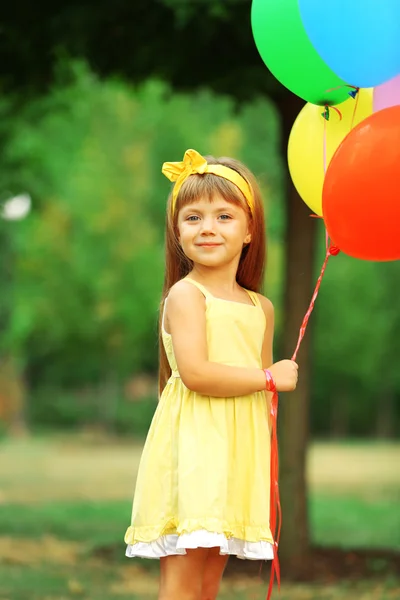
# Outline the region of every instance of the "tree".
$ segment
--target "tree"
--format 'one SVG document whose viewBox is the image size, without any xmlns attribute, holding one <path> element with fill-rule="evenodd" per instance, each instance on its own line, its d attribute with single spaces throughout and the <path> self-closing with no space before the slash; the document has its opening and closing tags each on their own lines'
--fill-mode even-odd
<svg viewBox="0 0 400 600">
<path fill-rule="evenodd" d="M 268 71 L 259 57 L 253 41 L 250 24 L 251 0 L 116 0 L 111 4 L 106 0 L 99 0 L 95 6 L 89 1 L 70 0 L 51 4 L 45 2 L 10 4 L 3 10 L 0 58 L 3 66 L 0 84 L 4 91 L 13 92 L 17 98 L 45 92 L 51 83 L 57 58 L 64 55 L 86 58 L 94 71 L 104 76 L 121 76 L 136 84 L 151 76 L 168 80 L 176 90 L 191 90 L 207 87 L 221 94 L 228 94 L 239 102 L 251 100 L 260 95 L 269 95 L 275 102 L 281 118 L 282 130 L 282 154 L 285 158 L 288 136 L 295 117 L 303 103 L 277 82 Z M 288 566 L 297 570 L 307 563 L 306 556 L 309 546 L 307 519 L 305 473 L 305 457 L 308 433 L 308 416 L 310 335 L 305 340 L 299 359 L 301 364 L 299 390 L 281 404 L 283 408 L 281 415 L 283 440 L 282 469 L 282 493 L 285 516 L 284 536 L 281 552 Z M 309 302 L 313 277 L 315 225 L 287 177 L 287 202 L 285 312 L 281 353 L 289 357 L 294 349 L 298 329 Z"/>
</svg>

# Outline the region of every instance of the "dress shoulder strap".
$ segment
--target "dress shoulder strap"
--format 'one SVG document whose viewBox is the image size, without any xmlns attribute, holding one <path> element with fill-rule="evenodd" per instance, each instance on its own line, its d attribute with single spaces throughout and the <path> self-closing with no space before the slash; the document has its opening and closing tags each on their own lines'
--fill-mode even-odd
<svg viewBox="0 0 400 600">
<path fill-rule="evenodd" d="M 166 297 L 164 301 L 163 307 L 162 320 L 161 326 L 162 330 L 165 334 L 170 335 L 166 330 L 165 327 L 165 320 L 166 308 L 168 297 Z"/>
<path fill-rule="evenodd" d="M 253 302 L 255 306 L 261 307 L 261 304 L 257 293 L 253 291 L 246 289 L 246 291 Z"/>
<path fill-rule="evenodd" d="M 185 281 L 186 281 L 192 284 L 198 288 L 203 294 L 207 299 L 213 297 L 211 293 L 201 284 L 194 280 L 188 277 L 186 277 L 182 280 Z"/>
</svg>

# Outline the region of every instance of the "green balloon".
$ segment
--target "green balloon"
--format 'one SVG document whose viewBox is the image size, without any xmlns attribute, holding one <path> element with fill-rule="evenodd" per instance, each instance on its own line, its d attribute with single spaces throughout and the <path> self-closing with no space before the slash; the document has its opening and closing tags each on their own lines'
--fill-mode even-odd
<svg viewBox="0 0 400 600">
<path fill-rule="evenodd" d="M 254 39 L 258 50 L 264 62 L 273 75 L 286 87 L 298 96 L 311 103 L 318 105 L 336 105 L 348 99 L 350 91 L 345 82 L 336 75 L 322 59 L 314 48 L 306 33 L 301 18 L 298 0 L 252 0 L 251 20 Z"/>
</svg>

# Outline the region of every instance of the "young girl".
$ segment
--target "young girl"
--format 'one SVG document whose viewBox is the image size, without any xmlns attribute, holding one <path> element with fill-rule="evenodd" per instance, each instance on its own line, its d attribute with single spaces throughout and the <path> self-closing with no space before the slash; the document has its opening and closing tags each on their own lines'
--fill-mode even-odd
<svg viewBox="0 0 400 600">
<path fill-rule="evenodd" d="M 164 163 L 163 172 L 175 184 L 168 200 L 166 238 L 166 272 L 160 318 L 160 400 L 145 443 L 137 479 L 131 524 L 126 533 L 127 557 L 161 558 L 159 600 L 214 600 L 217 596 L 220 582 L 229 554 L 248 559 L 273 559 L 274 542 L 270 527 L 270 438 L 268 400 L 271 383 L 280 391 L 292 391 L 297 384 L 297 364 L 288 359 L 272 364 L 274 316 L 272 302 L 258 293 L 262 285 L 265 254 L 265 232 L 263 206 L 258 185 L 249 170 L 238 161 L 228 158 L 203 157 L 194 150 L 187 150 L 182 163 Z"/>
</svg>

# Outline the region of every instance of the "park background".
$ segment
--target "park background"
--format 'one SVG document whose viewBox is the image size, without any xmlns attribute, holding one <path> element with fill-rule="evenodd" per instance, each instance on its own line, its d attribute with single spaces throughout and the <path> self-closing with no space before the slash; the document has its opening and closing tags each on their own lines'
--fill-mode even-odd
<svg viewBox="0 0 400 600">
<path fill-rule="evenodd" d="M 124 559 L 123 535 L 129 520 L 136 471 L 144 438 L 156 406 L 157 321 L 164 266 L 163 247 L 165 207 L 169 184 L 159 171 L 164 160 L 180 160 L 185 149 L 240 158 L 254 171 L 264 192 L 268 238 L 268 262 L 264 289 L 276 308 L 275 360 L 290 356 L 325 253 L 323 223 L 313 218 L 289 183 L 285 151 L 288 132 L 303 103 L 274 81 L 255 51 L 249 22 L 250 2 L 235 0 L 223 2 L 168 0 L 128 5 L 121 0 L 112 11 L 107 3 L 57 6 L 49 12 L 26 5 L 21 13 L 11 10 L 4 20 L 0 108 L 1 159 L 0 290 L 0 600 L 156 598 L 157 563 Z M 400 465 L 399 263 L 367 263 L 341 255 L 331 258 L 299 358 L 300 382 L 298 390 L 280 401 L 281 482 L 284 517 L 281 553 L 284 582 L 281 599 L 363 598 L 381 600 L 400 597 Z M 243 599 L 264 594 L 253 564 L 231 561 L 221 597 Z M 31 210 L 24 219 L 14 221 L 8 200 L 23 195 L 31 197 Z"/>
</svg>

